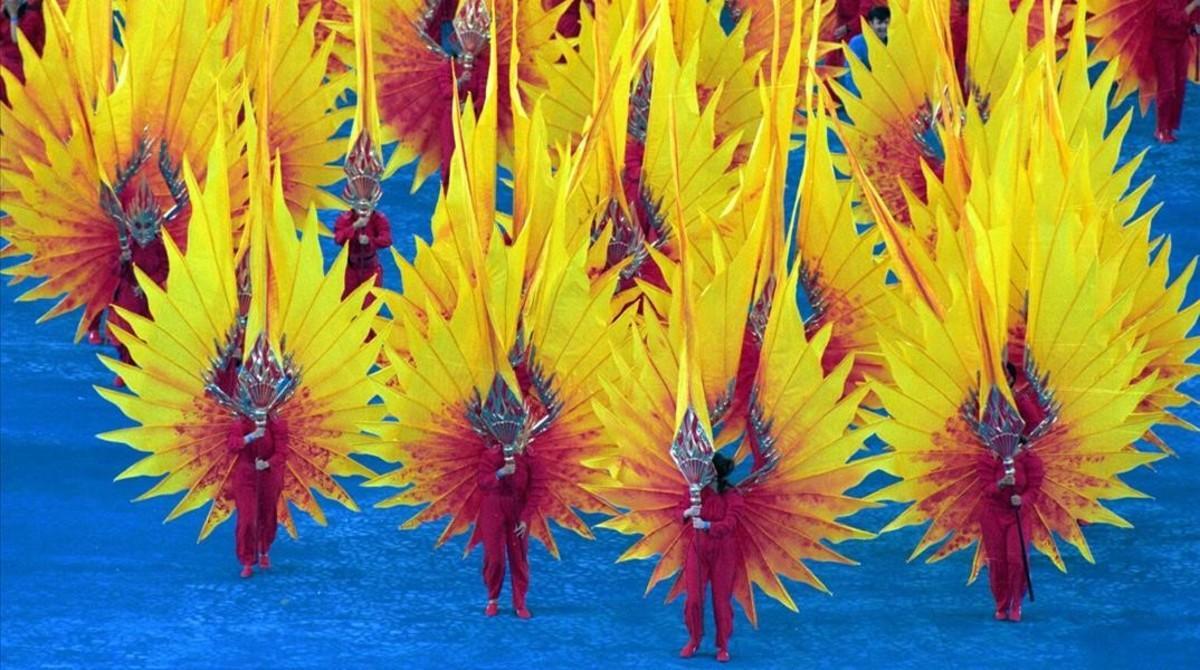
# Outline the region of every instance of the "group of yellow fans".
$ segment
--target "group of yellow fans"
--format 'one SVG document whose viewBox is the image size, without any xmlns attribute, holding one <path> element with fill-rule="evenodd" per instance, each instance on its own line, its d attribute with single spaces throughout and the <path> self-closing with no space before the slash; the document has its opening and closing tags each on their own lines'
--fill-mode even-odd
<svg viewBox="0 0 1200 670">
<path fill-rule="evenodd" d="M 139 274 L 151 315 L 123 314 L 131 328 L 113 331 L 135 363 L 104 360 L 130 392 L 97 389 L 135 424 L 100 436 L 146 454 L 119 477 L 159 477 L 144 497 L 184 494 L 169 518 L 209 505 L 201 538 L 233 512 L 225 434 L 237 419 L 205 389 L 215 359 L 243 315 L 246 344 L 262 336 L 298 372 L 296 392 L 276 409 L 291 439 L 278 514 L 293 536 L 292 506 L 325 523 L 316 494 L 358 509 L 338 477 L 399 489 L 378 506 L 419 506 L 404 528 L 448 517 L 441 542 L 471 529 L 481 511 L 476 462 L 484 445 L 472 414 L 498 383 L 544 419 L 524 445 L 538 465 L 528 532 L 558 556 L 549 521 L 590 538 L 582 512 L 609 515 L 601 526 L 640 537 L 619 559 L 657 558 L 650 587 L 681 570 L 691 529 L 674 517 L 689 484 L 668 451 L 684 423 L 739 460 L 765 452 L 743 492 L 734 597 L 754 620 L 753 586 L 795 610 L 783 577 L 825 590 L 811 563 L 852 561 L 829 545 L 874 535 L 838 520 L 890 500 L 904 509 L 884 530 L 926 524 L 915 553 L 936 561 L 977 542 L 984 487 L 973 464 L 986 449 L 976 427 L 993 392 L 1012 403 L 1008 362 L 1044 384 L 1053 423 L 1030 444 L 1046 466 L 1041 491 L 1031 508 L 1031 545 L 1065 570 L 1056 536 L 1093 561 L 1081 524 L 1130 525 L 1103 502 L 1142 495 L 1118 477 L 1170 454 L 1154 427 L 1188 425 L 1171 411 L 1191 402 L 1178 388 L 1192 376 L 1197 307 L 1182 304 L 1194 265 L 1170 277 L 1170 241 L 1150 231 L 1154 210 L 1139 213 L 1150 182 L 1133 182 L 1140 159 L 1118 161 L 1130 115 L 1108 126 L 1115 63 L 1090 80 L 1084 21 L 1059 32 L 1060 0 L 970 2 L 967 83 L 959 80 L 949 33 L 949 0 L 893 0 L 888 41 L 867 32 L 871 68 L 849 59 L 859 95 L 848 94 L 824 62 L 830 1 L 753 0 L 739 3 L 740 19 L 727 33 L 718 0 L 446 0 L 186 0 L 45 0 L 46 38 L 42 54 L 25 53 L 25 83 L 7 76 L 11 107 L 0 106 L 4 254 L 26 257 L 5 272 L 43 280 L 20 299 L 59 299 L 44 319 L 83 307 L 79 333 L 109 304 L 120 245 L 96 189 L 117 180 L 143 136 L 165 143 L 187 186 L 191 215 L 164 234 L 170 273 L 162 286 Z M 344 250 L 326 272 L 316 211 L 340 206 L 327 188 L 341 177 L 336 162 L 364 133 L 385 151 L 385 177 L 416 158 L 418 183 L 440 168 L 444 174 L 429 241 L 398 263 L 403 291 L 364 285 L 343 299 Z M 848 493 L 878 469 L 896 482 L 863 498 Z M 394 471 L 373 473 L 359 455 L 395 463 Z M 239 306 L 239 266 L 244 266 L 250 304 Z M 115 4 L 123 19 L 116 42 L 108 30 Z M 558 30 L 567 11 L 578 12 L 578 30 Z M 349 142 L 334 136 L 354 116 Z M 971 576 L 986 562 L 977 544 Z M 348 88 L 355 106 L 337 104 Z"/>
</svg>

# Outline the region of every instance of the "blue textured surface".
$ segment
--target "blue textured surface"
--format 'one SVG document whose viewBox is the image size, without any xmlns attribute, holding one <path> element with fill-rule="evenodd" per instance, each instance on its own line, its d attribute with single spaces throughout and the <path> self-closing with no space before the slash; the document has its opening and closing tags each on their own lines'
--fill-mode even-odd
<svg viewBox="0 0 1200 670">
<path fill-rule="evenodd" d="M 329 525 L 322 529 L 303 516 L 298 543 L 282 538 L 274 552 L 275 570 L 240 581 L 233 554 L 232 524 L 224 524 L 205 544 L 195 544 L 200 515 L 161 525 L 174 500 L 129 504 L 151 481 L 112 481 L 138 454 L 92 437 L 126 421 L 90 388 L 111 381 L 92 347 L 71 345 L 73 317 L 33 326 L 46 304 L 15 304 L 16 287 L 0 291 L 0 459 L 0 662 L 5 667 L 529 667 L 536 668 L 685 666 L 673 656 L 685 639 L 679 603 L 661 606 L 664 588 L 642 599 L 649 563 L 612 563 L 630 539 L 602 530 L 594 543 L 559 533 L 564 559 L 555 563 L 540 547 L 533 550 L 531 622 L 519 622 L 507 611 L 494 621 L 483 618 L 478 553 L 461 560 L 462 542 L 436 552 L 432 548 L 438 528 L 399 532 L 406 511 L 370 509 L 385 493 L 350 485 L 365 514 L 327 505 Z M 834 594 L 831 598 L 793 585 L 801 612 L 796 615 L 760 595 L 760 629 L 752 631 L 739 613 L 732 647 L 735 663 L 750 667 L 929 667 L 934 664 L 1027 667 L 1040 663 L 1079 667 L 1177 667 L 1200 657 L 1200 529 L 1192 483 L 1200 479 L 1196 436 L 1167 430 L 1181 457 L 1132 474 L 1127 481 L 1155 499 L 1117 502 L 1111 506 L 1137 527 L 1130 531 L 1095 525 L 1086 530 L 1098 564 L 1068 553 L 1069 574 L 1060 574 L 1040 555 L 1032 560 L 1039 602 L 1028 605 L 1023 625 L 993 623 L 985 580 L 964 588 L 970 554 L 963 553 L 936 565 L 904 562 L 920 533 L 914 528 L 841 548 L 862 566 L 814 566 Z M 1147 202 L 1164 201 L 1154 228 L 1175 238 L 1175 271 L 1199 251 L 1200 91 L 1192 88 L 1179 145 L 1151 146 L 1140 176 L 1158 175 Z M 392 217 L 402 253 L 412 255 L 411 234 L 427 235 L 435 189 L 431 183 L 414 197 L 406 197 L 408 174 L 394 181 L 383 209 Z M 1152 143 L 1152 117 L 1136 119 L 1127 141 L 1126 158 Z M 861 514 L 854 523 L 875 531 L 899 510 L 895 507 Z M 707 665 L 712 659 L 711 635 L 698 658 L 691 665 Z M 389 268 L 389 287 L 399 280 Z"/>
</svg>

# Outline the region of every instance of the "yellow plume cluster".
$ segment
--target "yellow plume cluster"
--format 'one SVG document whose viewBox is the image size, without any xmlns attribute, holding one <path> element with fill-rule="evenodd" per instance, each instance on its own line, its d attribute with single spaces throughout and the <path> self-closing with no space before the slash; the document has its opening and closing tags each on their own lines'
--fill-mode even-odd
<svg viewBox="0 0 1200 670">
<path fill-rule="evenodd" d="M 103 0 L 74 0 L 65 14 L 49 1 L 43 53 L 24 47 L 26 82 L 4 75 L 13 105 L 1 108 L 5 256 L 27 256 L 4 272 L 44 280 L 19 299 L 60 298 L 45 318 L 84 306 L 79 334 L 112 299 L 124 244 L 105 193 L 145 177 L 154 196 L 187 206 L 161 233 L 170 271 L 164 285 L 135 269 L 149 312 L 114 311 L 130 325 L 114 332 L 136 363 L 104 360 L 132 392 L 99 391 L 137 425 L 102 435 L 148 454 L 120 476 L 162 476 L 146 496 L 184 494 L 170 518 L 212 502 L 201 536 L 230 515 L 230 455 L 221 442 L 236 420 L 206 387 L 240 318 L 246 345 L 261 339 L 299 374 L 299 389 L 277 409 L 293 437 L 283 498 L 322 521 L 313 492 L 355 507 L 335 477 L 364 476 L 368 486 L 392 489 L 379 507 L 416 506 L 402 529 L 445 520 L 438 545 L 477 528 L 485 499 L 479 473 L 496 448 L 523 450 L 532 471 L 528 531 L 558 557 L 551 522 L 590 539 L 585 514 L 606 514 L 601 527 L 637 537 L 618 560 L 655 559 L 647 590 L 683 569 L 695 532 L 681 515 L 704 478 L 683 465 L 682 448 L 701 471 L 723 449 L 749 473 L 737 482 L 734 597 L 756 622 L 755 588 L 795 611 L 787 579 L 827 592 L 814 564 L 855 562 L 832 545 L 874 537 L 847 517 L 890 501 L 905 506 L 883 530 L 927 525 L 912 555 L 938 560 L 976 543 L 994 445 L 983 429 L 996 406 L 1014 416 L 1031 402 L 1047 419 L 1020 436 L 1047 472 L 1031 507 L 1032 544 L 1063 569 L 1056 536 L 1093 561 L 1081 524 L 1130 525 L 1104 504 L 1137 495 L 1119 476 L 1170 454 L 1155 426 L 1190 426 L 1173 413 L 1192 401 L 1179 388 L 1195 374 L 1197 307 L 1183 302 L 1196 262 L 1172 278 L 1169 240 L 1151 233 L 1152 212 L 1138 214 L 1150 184 L 1132 182 L 1141 159 L 1118 159 L 1131 116 L 1108 128 L 1108 94 L 1132 91 L 1127 63 L 1109 63 L 1090 81 L 1087 37 L 1123 4 L 1105 2 L 1087 22 L 1088 4 L 1046 0 L 957 3 L 895 0 L 888 40 L 865 31 L 869 64 L 848 51 L 845 74 L 829 67 L 830 1 L 738 0 L 730 29 L 722 28 L 722 2 L 699 0 L 375 0 L 128 3 L 119 50 L 95 26 L 114 12 Z M 314 209 L 338 202 L 323 189 L 339 179 L 335 162 L 365 135 L 375 150 L 396 141 L 382 176 L 416 160 L 414 188 L 437 169 L 443 177 L 427 240 L 409 259 L 393 251 L 404 291 L 362 285 L 344 297 L 347 250 L 325 272 Z M 378 476 L 354 458 L 371 454 L 396 465 Z M 898 478 L 874 493 L 860 490 L 876 470 Z M 179 164 L 186 194 L 168 178 Z M 349 125 L 349 147 L 333 135 Z M 358 102 L 337 105 L 347 87 Z M 374 188 L 373 166 L 358 176 Z"/>
</svg>

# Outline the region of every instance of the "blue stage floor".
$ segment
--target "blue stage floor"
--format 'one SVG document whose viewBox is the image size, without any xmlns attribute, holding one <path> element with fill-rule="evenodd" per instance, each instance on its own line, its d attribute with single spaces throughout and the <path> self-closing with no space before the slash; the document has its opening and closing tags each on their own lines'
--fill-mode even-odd
<svg viewBox="0 0 1200 670">
<path fill-rule="evenodd" d="M 70 344 L 75 316 L 33 325 L 48 304 L 15 304 L 18 286 L 0 291 L 0 498 L 0 663 L 5 667 L 397 667 L 630 668 L 708 666 L 714 656 L 710 634 L 699 658 L 686 663 L 674 657 L 685 639 L 679 602 L 663 607 L 664 588 L 642 599 L 649 563 L 613 564 L 629 539 L 603 530 L 593 543 L 560 532 L 563 560 L 555 563 L 539 546 L 533 550 L 532 622 L 517 621 L 507 609 L 497 620 L 484 619 L 479 553 L 461 560 L 462 542 L 434 552 L 435 527 L 400 533 L 407 511 L 371 509 L 385 492 L 349 486 L 366 512 L 358 515 L 328 504 L 329 527 L 320 528 L 303 516 L 298 543 L 282 538 L 272 555 L 277 567 L 248 581 L 237 578 L 231 523 L 197 546 L 200 513 L 161 525 L 175 499 L 130 504 L 152 481 L 111 481 L 138 456 L 131 449 L 98 441 L 94 435 L 127 422 L 90 387 L 112 379 L 96 359 L 97 348 Z M 1032 566 L 1038 596 L 1020 626 L 993 622 L 985 578 L 967 589 L 968 552 L 933 566 L 904 562 L 920 533 L 916 528 L 841 548 L 862 566 L 816 565 L 834 597 L 792 585 L 801 611 L 796 615 L 760 595 L 760 628 L 754 631 L 739 613 L 731 651 L 741 667 L 816 668 L 871 667 L 1180 667 L 1200 656 L 1200 517 L 1197 513 L 1200 437 L 1167 430 L 1180 456 L 1128 476 L 1128 481 L 1154 499 L 1114 502 L 1111 507 L 1135 525 L 1133 531 L 1093 525 L 1086 530 L 1098 565 L 1068 553 L 1069 574 L 1060 574 L 1039 554 Z M 1179 143 L 1165 148 L 1152 143 L 1153 118 L 1136 118 L 1126 144 L 1126 157 L 1150 146 L 1140 177 L 1157 176 L 1146 203 L 1164 202 L 1154 229 L 1173 235 L 1176 272 L 1200 250 L 1200 89 L 1192 86 Z M 403 253 L 412 254 L 411 234 L 426 234 L 436 186 L 431 183 L 415 197 L 407 197 L 408 175 L 393 181 L 383 209 L 392 217 Z M 859 526 L 876 530 L 898 511 L 891 507 L 854 518 Z M 1200 412 L 1191 407 L 1185 416 L 1200 424 Z"/>
</svg>

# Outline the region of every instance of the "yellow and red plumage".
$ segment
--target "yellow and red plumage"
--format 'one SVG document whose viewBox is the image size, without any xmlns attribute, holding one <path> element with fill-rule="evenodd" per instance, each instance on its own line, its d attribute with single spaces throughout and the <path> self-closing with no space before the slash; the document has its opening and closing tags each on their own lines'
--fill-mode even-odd
<svg viewBox="0 0 1200 670">
<path fill-rule="evenodd" d="M 590 404 L 596 376 L 607 376 L 609 301 L 616 275 L 594 285 L 588 278 L 584 248 L 567 249 L 562 205 L 539 212 L 524 204 L 506 235 L 493 231 L 501 215 L 496 212 L 494 186 L 498 96 L 488 92 L 478 118 L 470 107 L 452 127 L 458 148 L 451 161 L 449 183 L 435 212 L 433 246 L 420 248 L 414 263 L 401 265 L 406 291 L 389 302 L 403 333 L 398 347 L 388 347 L 389 366 L 380 376 L 380 393 L 395 422 L 372 426 L 388 445 L 387 457 L 403 466 L 368 483 L 404 489 L 379 505 L 423 505 L 402 529 L 450 516 L 437 544 L 468 531 L 478 518 L 482 501 L 477 482 L 479 459 L 491 445 L 472 421 L 470 408 L 488 400 L 494 388 L 505 389 L 529 408 L 531 419 L 547 419 L 533 435 L 525 453 L 536 473 L 530 495 L 530 532 L 557 557 L 558 551 L 548 524 L 551 520 L 587 538 L 592 534 L 577 512 L 609 511 L 607 504 L 584 487 L 600 476 L 580 463 L 595 447 L 600 431 Z M 573 167 L 567 162 L 553 183 L 550 200 L 560 200 Z M 527 186 L 546 177 L 523 169 L 514 188 L 523 203 Z M 493 92 L 498 79 L 494 61 L 487 82 Z M 533 254 L 540 258 L 532 272 L 528 259 Z M 535 110 L 530 127 L 542 125 Z M 537 217 L 552 218 L 548 226 Z"/>
<path fill-rule="evenodd" d="M 232 125 L 232 105 L 217 103 L 236 91 L 236 67 L 222 59 L 222 44 L 229 22 L 210 23 L 202 3 L 138 3 L 126 11 L 125 46 L 114 86 L 110 92 L 102 86 L 87 87 L 69 73 L 45 72 L 65 87 L 75 86 L 75 92 L 59 98 L 79 101 L 62 107 L 71 115 L 40 129 L 40 146 L 26 144 L 18 148 L 24 169 L 11 168 L 15 161 L 5 161 L 5 181 L 14 184 L 17 194 L 6 202 L 5 234 L 16 253 L 29 255 L 30 259 L 5 269 L 7 275 L 48 278 L 22 295 L 19 300 L 62 298 L 44 315 L 43 320 L 84 306 L 77 338 L 112 299 L 119 270 L 120 245 L 116 226 L 103 209 L 97 193 L 102 184 L 115 184 L 117 171 L 127 164 L 140 142 L 146 141 L 156 153 L 164 142 L 170 164 L 179 165 L 184 158 L 201 167 L 220 121 Z M 148 160 L 128 180 L 132 186 L 145 177 L 159 202 L 169 202 L 168 189 L 155 160 Z M 105 66 L 95 62 L 86 69 L 83 64 L 51 60 L 47 64 L 81 73 L 105 71 Z M 187 218 L 186 211 L 166 226 L 182 244 Z M 72 8 L 86 18 L 94 8 L 80 1 Z M 230 117 L 223 121 L 213 112 L 221 108 Z M 31 73 L 34 87 L 41 74 Z M 14 113 L 22 116 L 26 110 L 14 107 Z M 94 106 L 86 102 L 95 94 Z"/>
<path fill-rule="evenodd" d="M 463 102 L 470 96 L 477 111 L 482 107 L 490 52 L 499 58 L 497 94 L 499 98 L 501 158 L 511 154 L 510 69 L 512 35 L 519 35 L 520 51 L 515 73 L 522 86 L 541 86 L 539 53 L 552 38 L 561 8 L 547 10 L 537 1 L 517 3 L 519 14 L 513 15 L 513 0 L 377 0 L 372 3 L 379 104 L 383 122 L 400 142 L 400 149 L 393 156 L 392 165 L 404 160 L 419 159 L 415 187 L 437 168 L 446 168 L 454 145 L 451 118 L 457 111 L 450 106 L 456 90 Z M 495 35 L 481 46 L 470 45 L 480 50 L 472 55 L 469 76 L 465 58 L 455 58 L 442 47 L 441 27 L 454 18 L 470 14 L 480 21 L 486 14 L 486 25 L 474 26 L 475 35 Z M 466 76 L 461 85 L 456 80 Z"/>
<path fill-rule="evenodd" d="M 773 442 L 777 460 L 743 489 L 736 536 L 734 596 L 752 622 L 756 621 L 753 585 L 795 611 L 795 604 L 779 577 L 788 577 L 827 590 L 804 561 L 851 562 L 823 543 L 870 538 L 870 534 L 835 521 L 872 504 L 844 494 L 877 466 L 873 459 L 847 460 L 861 448 L 865 433 L 848 431 L 866 389 L 844 394 L 852 361 L 848 359 L 828 376 L 822 371 L 821 360 L 830 332 L 828 326 L 810 341 L 793 302 L 778 298 L 771 309 L 755 379 L 754 404 L 756 439 Z M 666 327 L 647 319 L 622 359 L 620 380 L 606 383 L 606 392 L 599 409 L 611 449 L 591 464 L 606 470 L 616 482 L 596 490 L 625 511 L 601 525 L 621 533 L 641 536 L 617 560 L 658 558 L 647 585 L 647 591 L 682 568 L 693 529 L 679 518 L 689 485 L 668 454 L 680 405 L 703 409 L 701 424 L 706 432 L 713 430 L 702 418 L 717 407 L 712 387 L 725 388 L 698 366 L 707 365 L 716 373 L 722 357 L 735 368 L 743 332 L 734 327 L 732 348 L 720 345 L 730 330 L 703 328 L 691 337 L 696 357 L 688 356 L 686 311 L 680 305 L 689 292 L 673 291 L 672 319 Z M 710 287 L 702 290 L 691 323 L 708 323 L 717 318 L 713 307 L 745 319 L 746 305 L 735 301 L 707 302 L 704 295 L 726 283 L 721 275 L 740 276 L 758 255 L 753 253 L 725 269 Z M 793 272 L 780 287 L 780 296 L 792 295 L 797 289 L 798 275 Z M 685 375 L 705 380 L 702 392 L 684 383 Z M 668 598 L 682 591 L 682 580 L 677 580 Z M 718 432 L 710 439 L 726 442 Z"/>
<path fill-rule="evenodd" d="M 219 140 L 209 154 L 209 180 L 202 192 L 188 164 L 184 169 L 194 205 L 188 252 L 182 253 L 169 235 L 165 240 L 172 270 L 163 289 L 139 273 L 139 280 L 149 299 L 150 317 L 122 313 L 132 328 L 114 330 L 117 339 L 128 347 L 138 364 L 128 365 L 102 357 L 105 364 L 125 379 L 131 394 L 96 389 L 138 425 L 100 435 L 104 440 L 126 444 L 148 454 L 117 477 L 165 476 L 139 499 L 185 492 L 167 520 L 211 503 L 200 533 L 201 540 L 233 513 L 231 474 L 235 456 L 224 444 L 240 418 L 205 392 L 207 378 L 239 315 L 237 265 L 233 240 L 233 201 L 227 177 L 229 163 Z M 374 312 L 360 309 L 366 286 L 341 300 L 345 253 L 341 253 L 328 274 L 324 273 L 314 215 L 310 213 L 300 240 L 283 197 L 280 172 L 259 174 L 271 165 L 261 150 L 268 143 L 250 127 L 252 176 L 247 239 L 251 297 L 245 339 L 256 342 L 260 333 L 279 356 L 287 355 L 299 374 L 298 391 L 275 410 L 276 418 L 287 426 L 290 440 L 278 517 L 294 537 L 296 533 L 288 502 L 324 524 L 324 516 L 313 492 L 357 510 L 350 496 L 333 477 L 374 475 L 352 457 L 357 453 L 374 453 L 378 441 L 359 432 L 358 425 L 379 419 L 381 408 L 367 404 L 374 394 L 366 378 L 377 356 L 379 344 L 364 344 Z"/>
</svg>

